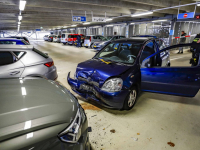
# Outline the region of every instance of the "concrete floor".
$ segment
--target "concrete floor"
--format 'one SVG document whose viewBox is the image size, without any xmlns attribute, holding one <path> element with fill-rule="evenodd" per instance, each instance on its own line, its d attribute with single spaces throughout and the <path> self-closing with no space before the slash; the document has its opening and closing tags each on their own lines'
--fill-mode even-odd
<svg viewBox="0 0 200 150">
<path fill-rule="evenodd" d="M 87 102 L 76 94 L 81 104 L 84 108 L 87 114 L 89 122 L 89 126 L 91 126 L 93 130 L 90 134 L 90 140 L 92 149 L 97 150 L 139 150 L 200 150 L 200 92 L 193 98 L 189 98 L 167 95 L 151 93 L 141 93 L 135 106 L 131 111 L 121 111 L 104 108 Z M 31 43 L 40 50 L 48 53 L 50 57 L 52 57 L 57 67 L 59 77 L 58 80 L 69 89 L 71 90 L 66 80 L 68 72 L 71 71 L 71 76 L 73 76 L 78 63 L 89 59 L 95 55 L 95 52 L 91 49 L 81 48 L 77 48 L 73 46 L 65 46 L 59 43 L 52 43 L 41 41 L 32 41 Z M 171 53 L 171 62 L 174 64 L 188 64 L 189 61 L 184 58 L 190 58 L 192 54 L 179 54 L 179 55 Z M 109 130 L 116 131 L 113 133 Z"/>
</svg>

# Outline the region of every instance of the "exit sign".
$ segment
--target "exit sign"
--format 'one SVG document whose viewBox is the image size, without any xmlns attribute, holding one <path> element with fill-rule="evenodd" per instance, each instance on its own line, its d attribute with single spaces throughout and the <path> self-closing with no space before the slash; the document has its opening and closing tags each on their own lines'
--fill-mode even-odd
<svg viewBox="0 0 200 150">
<path fill-rule="evenodd" d="M 194 18 L 194 12 L 187 12 L 189 13 L 184 13 L 178 14 L 178 18 L 176 19 L 183 19 Z"/>
<path fill-rule="evenodd" d="M 195 19 L 196 17 L 196 19 L 200 19 L 200 15 L 196 15 Z"/>
</svg>

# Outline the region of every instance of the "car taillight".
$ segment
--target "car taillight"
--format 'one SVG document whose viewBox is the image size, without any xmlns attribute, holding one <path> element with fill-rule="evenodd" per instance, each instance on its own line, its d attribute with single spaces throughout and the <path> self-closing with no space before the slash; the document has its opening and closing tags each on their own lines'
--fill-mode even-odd
<svg viewBox="0 0 200 150">
<path fill-rule="evenodd" d="M 91 36 L 90 38 L 90 43 L 91 41 Z"/>
<path fill-rule="evenodd" d="M 54 66 L 54 62 L 53 61 L 51 62 L 45 63 L 44 65 L 48 67 L 50 67 Z"/>
<path fill-rule="evenodd" d="M 53 37 L 49 37 L 52 39 L 53 39 Z"/>
</svg>

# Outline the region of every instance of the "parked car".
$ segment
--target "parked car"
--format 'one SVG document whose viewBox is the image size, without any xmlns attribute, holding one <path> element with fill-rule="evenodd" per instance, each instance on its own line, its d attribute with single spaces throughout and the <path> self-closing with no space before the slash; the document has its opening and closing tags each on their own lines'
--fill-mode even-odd
<svg viewBox="0 0 200 150">
<path fill-rule="evenodd" d="M 94 42 L 93 46 L 93 50 L 94 49 L 98 51 L 100 50 L 106 45 L 110 42 L 115 40 L 118 39 L 127 38 L 125 36 L 115 35 L 113 36 L 108 36 L 102 39 L 102 41 L 98 42 Z"/>
<path fill-rule="evenodd" d="M 69 34 L 68 37 L 68 44 L 70 45 L 74 45 L 74 44 L 77 39 L 77 35 L 79 35 L 83 36 L 83 34 Z"/>
<path fill-rule="evenodd" d="M 62 150 L 90 150 L 89 136 L 88 132 L 92 129 L 88 127 L 88 121 L 85 113 L 83 109 L 78 102 L 78 100 L 64 87 L 57 82 L 36 77 L 28 77 L 30 78 L 17 79 L 19 78 L 11 79 L 0 79 L 0 105 L 0 134 L 0 140 L 1 150 Z"/>
<path fill-rule="evenodd" d="M 44 41 L 48 41 L 49 37 L 49 35 L 46 35 L 43 37 Z"/>
<path fill-rule="evenodd" d="M 153 90 L 154 86 L 150 87 L 151 83 L 156 82 L 156 71 L 154 74 L 152 68 L 145 68 L 141 67 L 143 60 L 152 55 L 159 52 L 159 47 L 154 38 L 146 38 L 136 37 L 129 39 L 124 39 L 116 40 L 111 42 L 100 51 L 91 59 L 84 62 L 78 64 L 75 75 L 74 74 L 74 79 L 70 78 L 70 74 L 69 72 L 67 80 L 73 91 L 81 96 L 86 99 L 92 99 L 98 103 L 104 106 L 111 108 L 123 109 L 127 110 L 131 109 L 134 105 L 139 92 L 141 90 L 148 90 L 142 86 L 146 83 L 149 89 Z M 159 66 L 168 67 L 170 63 L 169 54 L 167 51 L 154 58 L 152 58 L 145 63 L 148 63 L 148 67 L 156 66 L 157 67 Z M 152 72 L 148 80 L 144 80 L 144 75 L 148 76 L 147 71 L 145 74 L 145 69 L 152 69 Z M 163 80 L 169 81 L 166 73 Z M 158 87 L 166 85 L 159 84 Z M 167 92 L 168 88 L 167 90 L 162 92 Z M 173 86 L 170 88 L 173 89 Z"/>
<path fill-rule="evenodd" d="M 54 80 L 58 77 L 56 68 L 52 59 L 47 55 L 35 48 L 31 45 L 0 45 L 0 78 L 11 78 L 31 76 L 43 76 L 49 79 Z"/>
<path fill-rule="evenodd" d="M 7 37 L 9 38 L 22 39 L 29 43 L 30 43 L 30 42 L 27 37 L 21 36 L 9 36 L 11 37 Z"/>
<path fill-rule="evenodd" d="M 31 45 L 23 39 L 19 39 L 7 38 L 0 38 L 0 46 L 1 44 L 5 45 L 9 44 L 10 45 Z"/>
<path fill-rule="evenodd" d="M 81 34 L 81 43 L 83 47 L 84 44 L 85 36 Z M 77 38 L 74 44 L 75 45 L 77 45 Z"/>
<path fill-rule="evenodd" d="M 88 48 L 88 47 L 92 48 L 94 43 L 97 42 L 101 41 L 105 39 L 103 36 L 99 35 L 87 35 L 84 41 L 84 47 Z"/>
<path fill-rule="evenodd" d="M 48 40 L 49 42 L 53 42 L 53 37 L 54 39 L 55 35 L 49 35 L 49 39 Z"/>
<path fill-rule="evenodd" d="M 61 44 L 62 42 L 65 46 L 68 40 L 68 35 L 71 33 L 63 33 L 61 36 Z"/>
<path fill-rule="evenodd" d="M 57 43 L 61 43 L 61 35 L 58 35 L 57 38 Z"/>
<path fill-rule="evenodd" d="M 136 35 L 131 37 L 148 37 L 157 38 L 157 36 L 151 35 Z"/>
</svg>

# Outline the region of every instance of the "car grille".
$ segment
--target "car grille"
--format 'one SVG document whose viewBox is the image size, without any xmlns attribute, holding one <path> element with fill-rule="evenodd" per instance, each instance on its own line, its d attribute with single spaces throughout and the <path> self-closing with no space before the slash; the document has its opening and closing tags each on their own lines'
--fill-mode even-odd
<svg viewBox="0 0 200 150">
<path fill-rule="evenodd" d="M 99 83 L 94 81 L 91 81 L 87 79 L 82 77 L 78 77 L 79 80 L 87 82 L 89 84 L 94 85 L 98 87 L 99 87 Z"/>
</svg>

